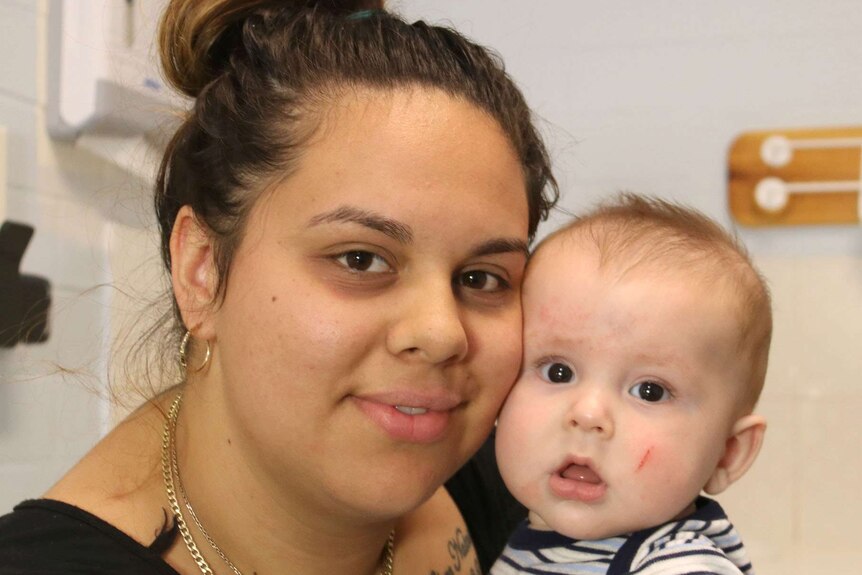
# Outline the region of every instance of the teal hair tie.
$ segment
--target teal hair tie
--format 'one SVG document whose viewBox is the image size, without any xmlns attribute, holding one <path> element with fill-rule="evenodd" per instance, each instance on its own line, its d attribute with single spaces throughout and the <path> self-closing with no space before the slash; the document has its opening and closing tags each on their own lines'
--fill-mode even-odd
<svg viewBox="0 0 862 575">
<path fill-rule="evenodd" d="M 347 16 L 347 20 L 360 20 L 367 19 L 373 16 L 382 12 L 381 10 L 377 9 L 364 9 L 352 13 Z"/>
</svg>

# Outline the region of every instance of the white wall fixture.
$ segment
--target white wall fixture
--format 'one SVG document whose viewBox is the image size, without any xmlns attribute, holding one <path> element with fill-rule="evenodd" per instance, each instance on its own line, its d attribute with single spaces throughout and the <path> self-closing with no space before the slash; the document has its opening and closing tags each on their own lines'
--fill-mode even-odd
<svg viewBox="0 0 862 575">
<path fill-rule="evenodd" d="M 173 118 L 179 102 L 164 85 L 160 77 L 153 42 L 159 13 L 164 0 L 49 0 L 48 130 L 55 139 L 72 141 L 134 174 L 148 180 L 154 168 L 148 159 L 162 144 L 160 134 Z"/>
</svg>

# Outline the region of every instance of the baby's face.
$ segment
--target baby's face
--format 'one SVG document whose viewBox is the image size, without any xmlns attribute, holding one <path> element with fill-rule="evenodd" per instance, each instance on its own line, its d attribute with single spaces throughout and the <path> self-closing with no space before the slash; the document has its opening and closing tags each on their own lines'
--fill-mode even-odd
<svg viewBox="0 0 862 575">
<path fill-rule="evenodd" d="M 512 493 L 531 510 L 531 524 L 580 539 L 597 539 L 653 526 L 685 514 L 720 462 L 736 416 L 736 399 L 746 375 L 737 360 L 738 321 L 724 289 L 687 279 L 684 270 L 674 274 L 637 270 L 620 278 L 614 269 L 599 271 L 595 251 L 572 238 L 545 245 L 529 265 L 524 290 L 525 337 L 523 370 L 500 415 L 497 433 L 497 453 L 501 472 Z"/>
</svg>

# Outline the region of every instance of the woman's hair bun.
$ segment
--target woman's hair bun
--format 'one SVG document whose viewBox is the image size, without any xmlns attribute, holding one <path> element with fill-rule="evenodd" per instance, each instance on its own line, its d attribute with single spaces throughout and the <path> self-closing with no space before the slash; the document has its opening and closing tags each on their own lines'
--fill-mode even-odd
<svg viewBox="0 0 862 575">
<path fill-rule="evenodd" d="M 251 15 L 262 10 L 296 12 L 307 10 L 335 14 L 348 14 L 362 10 L 384 10 L 384 0 L 171 0 L 162 17 L 158 35 L 159 55 L 166 80 L 181 93 L 194 98 L 224 69 L 235 43 L 240 41 L 237 26 Z"/>
</svg>

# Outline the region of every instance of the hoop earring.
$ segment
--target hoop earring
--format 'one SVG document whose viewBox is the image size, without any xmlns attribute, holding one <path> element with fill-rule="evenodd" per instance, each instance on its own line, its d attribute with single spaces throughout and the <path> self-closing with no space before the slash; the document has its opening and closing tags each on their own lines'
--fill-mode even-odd
<svg viewBox="0 0 862 575">
<path fill-rule="evenodd" d="M 179 362 L 182 367 L 188 369 L 187 353 L 188 345 L 191 338 L 191 331 L 186 330 L 179 347 Z M 208 340 L 203 340 L 206 344 L 206 349 L 205 356 L 202 362 L 193 372 L 199 372 L 207 366 L 211 358 L 211 347 Z"/>
</svg>

